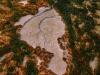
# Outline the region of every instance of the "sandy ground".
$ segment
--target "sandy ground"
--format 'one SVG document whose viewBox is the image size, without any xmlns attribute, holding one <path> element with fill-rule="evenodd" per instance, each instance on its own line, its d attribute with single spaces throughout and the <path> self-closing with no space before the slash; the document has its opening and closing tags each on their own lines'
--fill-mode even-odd
<svg viewBox="0 0 100 75">
<path fill-rule="evenodd" d="M 30 45 L 34 47 L 39 46 L 46 49 L 47 50 L 52 53 L 54 53 L 54 56 L 50 62 L 48 69 L 50 69 L 58 75 L 61 75 L 65 73 L 67 65 L 63 60 L 62 57 L 63 59 L 63 51 L 59 46 L 57 39 L 57 38 L 62 36 L 65 32 L 65 25 L 61 19 L 61 16 L 54 10 L 56 9 L 51 9 L 42 7 L 39 9 L 39 13 L 37 13 L 37 14 L 33 16 L 29 15 L 25 16 L 19 20 L 20 21 L 15 24 L 15 25 L 19 24 L 23 25 L 23 27 L 20 32 L 21 36 L 21 39 L 25 41 Z"/>
</svg>

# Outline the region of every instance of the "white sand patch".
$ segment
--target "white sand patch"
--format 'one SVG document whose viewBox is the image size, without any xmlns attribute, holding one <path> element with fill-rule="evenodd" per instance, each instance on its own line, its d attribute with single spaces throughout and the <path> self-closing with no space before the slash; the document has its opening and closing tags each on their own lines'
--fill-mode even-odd
<svg viewBox="0 0 100 75">
<path fill-rule="evenodd" d="M 95 71 L 98 65 L 98 57 L 96 56 L 93 61 L 90 61 L 90 67 L 91 67 L 93 71 Z"/>
<path fill-rule="evenodd" d="M 57 38 L 62 36 L 65 32 L 65 25 L 61 19 L 61 18 L 57 12 L 56 13 L 55 9 L 50 9 L 52 10 L 49 10 L 45 12 L 44 12 L 38 16 L 35 15 L 35 17 L 33 17 L 30 21 L 26 23 L 24 27 L 22 28 L 20 32 L 21 36 L 21 39 L 25 41 L 29 44 L 34 47 L 39 46 L 46 49 L 47 50 L 52 53 L 54 53 L 54 56 L 51 61 L 49 65 L 48 69 L 50 69 L 58 75 L 61 75 L 65 73 L 67 65 L 62 59 L 63 57 L 63 50 L 61 50 L 57 41 Z M 42 11 L 44 11 L 43 8 Z"/>
<path fill-rule="evenodd" d="M 15 22 L 14 26 L 15 24 L 15 26 L 20 25 L 22 25 L 22 27 L 25 23 L 26 22 L 32 18 L 36 17 L 40 15 L 50 9 L 50 7 L 41 7 L 38 9 L 38 13 L 37 14 L 33 16 L 34 15 L 27 15 L 20 18 L 18 22 Z"/>
<path fill-rule="evenodd" d="M 18 3 L 20 3 L 24 5 L 24 7 L 27 3 L 28 5 L 28 0 L 23 0 Z"/>
<path fill-rule="evenodd" d="M 22 17 L 21 17 L 18 22 L 17 22 L 14 24 L 15 26 L 20 25 L 24 25 L 25 22 L 29 20 L 29 19 L 33 17 L 33 15 L 27 15 Z"/>
</svg>

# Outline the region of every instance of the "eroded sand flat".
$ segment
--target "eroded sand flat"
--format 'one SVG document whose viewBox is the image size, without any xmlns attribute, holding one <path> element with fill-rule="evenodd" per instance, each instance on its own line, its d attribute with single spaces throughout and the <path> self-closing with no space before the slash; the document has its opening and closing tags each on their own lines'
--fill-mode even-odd
<svg viewBox="0 0 100 75">
<path fill-rule="evenodd" d="M 63 51 L 59 46 L 57 39 L 57 38 L 62 36 L 65 32 L 65 25 L 61 19 L 61 15 L 60 17 L 59 14 L 54 10 L 56 9 L 51 9 L 49 10 L 45 12 L 44 12 L 38 16 L 33 17 L 33 18 L 24 25 L 20 32 L 21 36 L 21 39 L 25 41 L 30 45 L 34 47 L 39 46 L 46 49 L 47 50 L 52 53 L 54 53 L 54 56 L 50 62 L 48 69 L 50 69 L 58 75 L 61 75 L 65 73 L 67 65 L 63 60 L 62 57 L 63 59 Z M 44 11 L 48 9 L 46 8 L 44 8 Z"/>
</svg>

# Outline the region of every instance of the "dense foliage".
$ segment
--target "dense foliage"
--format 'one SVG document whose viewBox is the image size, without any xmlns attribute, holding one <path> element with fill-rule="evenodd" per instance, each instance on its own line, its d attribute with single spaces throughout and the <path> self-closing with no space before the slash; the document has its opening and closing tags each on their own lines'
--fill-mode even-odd
<svg viewBox="0 0 100 75">
<path fill-rule="evenodd" d="M 96 21 L 96 19 L 100 18 L 100 17 L 97 13 L 96 15 L 97 10 L 100 10 L 100 4 L 99 0 L 48 0 L 49 4 L 58 10 L 58 11 L 62 17 L 67 27 L 67 28 L 69 35 L 69 39 L 70 43 L 69 46 L 72 50 L 72 54 L 73 62 L 72 60 L 73 66 L 71 70 L 69 75 L 100 75 L 100 35 L 95 32 L 96 31 L 95 26 L 100 25 Z M 20 37 L 20 35 L 16 33 L 17 29 L 18 28 L 13 26 L 14 22 L 18 21 L 21 16 L 26 15 L 30 13 L 32 14 L 36 13 L 37 9 L 35 8 L 34 7 L 28 6 L 24 8 L 20 6 L 17 6 L 16 2 L 14 5 L 13 1 L 18 1 L 18 0 L 0 0 L 0 5 L 4 5 L 5 9 L 2 9 L 2 7 L 0 7 L 0 35 L 3 39 L 3 42 L 0 42 L 0 57 L 1 56 L 6 53 L 10 52 L 10 51 L 14 53 L 14 56 L 12 60 L 16 61 L 18 66 L 23 63 L 25 55 L 31 58 L 31 50 L 27 43 L 19 39 Z M 38 71 L 34 62 L 30 60 L 27 64 L 26 67 L 26 74 L 29 75 L 37 75 Z M 93 73 L 91 68 L 90 67 L 89 62 L 93 60 L 96 56 L 99 58 L 98 68 L 95 71 L 95 73 Z M 15 68 L 14 66 L 10 66 L 7 70 L 8 75 L 11 75 Z M 37 0 L 29 0 L 30 4 L 35 4 Z M 6 12 L 3 11 L 7 10 L 7 14 L 10 13 L 10 17 L 9 18 L 5 16 Z M 4 65 L 0 66 L 0 72 L 3 71 L 1 67 Z M 34 11 L 33 11 L 29 11 L 32 9 L 33 10 L 33 8 L 34 8 Z M 2 41 L 2 39 L 0 38 L 0 41 Z M 6 20 L 2 22 L 2 20 Z M 5 2 L 3 3 L 2 1 L 3 1 Z M 5 3 L 7 1 L 7 4 Z M 8 10 L 7 8 L 8 6 Z"/>
<path fill-rule="evenodd" d="M 15 24 L 13 23 L 17 22 L 23 15 L 28 15 L 26 14 L 29 13 L 34 14 L 36 11 L 37 10 L 32 8 L 34 11 L 31 12 L 27 7 L 24 11 L 24 9 L 20 9 L 23 7 L 17 5 L 17 1 L 15 4 L 14 1 L 15 0 L 0 0 L 0 6 L 1 6 L 0 10 L 0 14 L 3 14 L 0 17 L 0 58 L 4 57 L 4 55 L 5 57 L 7 53 L 13 52 L 14 54 L 10 61 L 8 63 L 7 59 L 9 58 L 6 58 L 6 62 L 4 59 L 3 64 L 3 66 L 0 59 L 0 61 L 1 65 L 0 63 L 0 75 L 2 75 L 3 72 L 5 72 L 5 75 L 15 75 L 15 72 L 16 68 L 21 69 L 20 72 L 25 73 L 25 75 L 37 75 L 38 71 L 38 69 L 36 67 L 35 61 L 33 62 L 32 60 L 35 58 L 32 58 L 32 53 L 31 51 L 35 50 L 31 47 L 25 42 L 21 40 L 20 41 L 20 36 L 18 32 L 17 34 L 17 30 L 20 28 L 20 24 L 18 27 L 13 25 Z M 29 60 L 24 67 L 23 66 L 23 60 L 24 62 L 26 55 L 29 59 Z M 7 65 L 7 66 L 4 71 L 4 66 Z M 11 61 L 15 62 L 12 64 L 10 64 Z M 24 14 L 23 13 L 23 12 L 27 12 Z M 32 2 L 34 1 L 36 0 L 32 0 Z M 4 19 L 4 21 L 1 20 Z M 5 6 L 5 10 L 4 8 Z M 5 15 L 6 13 L 6 17 Z M 21 68 L 25 68 L 23 69 Z M 31 3 L 30 4 L 31 6 Z"/>
<path fill-rule="evenodd" d="M 92 61 L 97 55 L 100 59 L 100 35 L 96 33 L 95 32 L 95 26 L 98 25 L 95 19 L 96 18 L 100 19 L 100 16 L 97 14 L 96 13 L 97 10 L 100 10 L 100 7 L 97 5 L 100 5 L 100 2 L 96 0 L 56 0 L 57 1 L 55 4 L 55 0 L 49 0 L 47 1 L 56 8 L 62 16 L 62 17 L 68 28 L 67 28 L 69 33 L 69 37 L 70 45 L 69 45 L 72 50 L 73 61 L 72 62 L 74 65 L 73 69 L 70 73 L 70 75 L 99 75 L 100 73 L 100 68 L 99 68 L 94 72 L 96 73 L 93 73 L 91 68 L 90 67 L 89 62 Z M 79 26 L 84 25 L 81 27 Z M 99 64 L 100 64 L 100 62 L 98 63 Z M 88 46 L 87 44 L 88 42 Z M 99 67 L 100 67 L 100 66 L 97 66 Z"/>
</svg>

